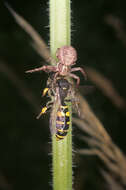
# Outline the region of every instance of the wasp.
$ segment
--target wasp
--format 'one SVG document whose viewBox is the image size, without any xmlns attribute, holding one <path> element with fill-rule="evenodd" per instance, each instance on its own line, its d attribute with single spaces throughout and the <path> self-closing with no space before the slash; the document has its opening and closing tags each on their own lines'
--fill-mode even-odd
<svg viewBox="0 0 126 190">
<path fill-rule="evenodd" d="M 51 100 L 45 105 L 47 106 L 43 107 L 40 113 L 37 117 L 37 119 L 39 119 L 41 115 L 46 113 L 49 108 L 53 109 L 53 105 L 58 105 L 56 113 L 56 115 L 55 117 L 52 113 L 50 119 L 50 126 L 51 134 L 54 134 L 55 132 L 56 140 L 58 141 L 64 139 L 67 134 L 69 130 L 70 122 L 70 115 L 68 107 L 66 103 L 71 101 L 69 98 L 69 97 L 71 93 L 71 85 L 69 81 L 63 77 L 58 77 L 55 83 L 54 83 L 53 79 L 51 79 L 49 78 L 47 82 L 47 86 L 43 91 L 43 95 L 44 97 L 47 93 Z M 55 128 L 52 127 L 52 124 L 54 120 L 54 116 L 55 118 Z"/>
<path fill-rule="evenodd" d="M 70 90 L 70 85 L 68 81 L 65 79 L 61 78 L 57 80 L 57 82 L 59 90 L 60 101 L 60 105 L 57 111 L 56 122 L 56 140 L 60 140 L 64 139 L 64 138 L 67 134 L 69 129 L 70 123 L 70 115 L 67 104 L 65 102 L 67 95 L 68 97 L 69 88 Z M 71 101 L 69 100 L 67 99 L 67 101 Z"/>
</svg>

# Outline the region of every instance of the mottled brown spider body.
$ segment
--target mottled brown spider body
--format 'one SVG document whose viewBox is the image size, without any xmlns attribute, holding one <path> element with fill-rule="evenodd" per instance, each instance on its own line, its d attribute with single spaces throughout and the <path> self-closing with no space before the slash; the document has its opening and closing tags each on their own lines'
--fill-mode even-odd
<svg viewBox="0 0 126 190">
<path fill-rule="evenodd" d="M 72 66 L 77 60 L 77 53 L 75 49 L 76 48 L 74 48 L 71 46 L 64 46 L 62 47 L 57 49 L 56 54 L 57 59 L 58 57 L 59 62 L 66 66 Z"/>
<path fill-rule="evenodd" d="M 51 66 L 47 65 L 47 66 L 45 65 L 41 67 L 33 69 L 34 70 L 25 71 L 28 73 L 36 72 L 38 71 L 42 71 L 42 70 L 46 72 L 53 72 L 55 73 L 54 77 L 54 81 L 58 75 L 61 76 L 65 77 L 67 76 L 73 78 L 77 80 L 77 84 L 78 86 L 80 82 L 80 78 L 76 75 L 71 72 L 80 71 L 81 71 L 81 72 L 84 76 L 86 80 L 87 77 L 85 72 L 81 67 L 77 67 L 71 68 L 71 67 L 76 64 L 77 58 L 77 53 L 75 49 L 71 46 L 62 46 L 62 47 L 57 49 L 56 54 L 57 59 L 58 57 L 58 61 L 55 66 Z"/>
</svg>

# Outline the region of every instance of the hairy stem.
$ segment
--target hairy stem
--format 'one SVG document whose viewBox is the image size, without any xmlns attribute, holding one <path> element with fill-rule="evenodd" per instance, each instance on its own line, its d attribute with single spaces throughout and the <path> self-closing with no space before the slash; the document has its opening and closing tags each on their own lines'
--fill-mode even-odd
<svg viewBox="0 0 126 190">
<path fill-rule="evenodd" d="M 53 189 L 56 190 L 72 190 L 72 133 L 71 135 L 72 129 L 72 124 L 70 124 L 70 126 L 69 131 L 67 135 L 63 140 L 57 141 L 55 135 L 53 135 L 52 140 L 52 157 L 53 181 Z M 64 45 L 70 45 L 70 0 L 50 0 L 50 10 L 49 8 L 50 16 L 50 48 L 52 57 L 55 58 L 55 54 L 57 49 Z M 70 123 L 72 123 L 71 119 L 72 119 L 71 115 L 72 115 L 71 105 L 69 103 L 70 119 Z M 56 109 L 53 109 L 53 115 L 56 115 Z M 53 126 L 55 129 L 55 120 L 54 118 Z"/>
<path fill-rule="evenodd" d="M 51 54 L 54 58 L 57 48 L 58 48 L 64 45 L 70 45 L 70 0 L 50 0 L 50 46 Z"/>
</svg>

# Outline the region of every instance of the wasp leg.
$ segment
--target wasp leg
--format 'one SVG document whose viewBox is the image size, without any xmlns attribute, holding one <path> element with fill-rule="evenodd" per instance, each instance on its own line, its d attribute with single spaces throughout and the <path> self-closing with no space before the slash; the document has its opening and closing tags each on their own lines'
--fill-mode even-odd
<svg viewBox="0 0 126 190">
<path fill-rule="evenodd" d="M 48 92 L 49 94 L 49 88 L 48 87 L 44 88 L 44 89 L 42 93 L 42 96 L 45 96 Z"/>
<path fill-rule="evenodd" d="M 52 88 L 50 88 L 48 92 L 48 95 L 52 100 L 53 101 L 55 94 L 55 90 Z"/>
<path fill-rule="evenodd" d="M 48 95 L 52 100 L 52 97 L 56 96 L 55 95 L 55 91 L 53 86 L 49 87 L 48 84 L 46 88 L 45 87 L 42 93 L 42 96 Z"/>
<path fill-rule="evenodd" d="M 31 73 L 40 71 L 51 72 L 56 72 L 57 71 L 57 67 L 55 66 L 48 66 L 50 65 L 46 66 L 44 64 L 44 66 L 30 70 L 26 71 L 26 73 Z"/>
<path fill-rule="evenodd" d="M 51 106 L 52 108 L 53 101 L 54 103 L 53 99 L 49 101 L 48 101 L 46 105 L 46 107 L 50 108 Z"/>
<path fill-rule="evenodd" d="M 37 119 L 38 119 L 42 116 L 41 115 L 45 114 L 48 108 L 45 106 L 45 108 L 44 106 L 39 114 L 36 118 Z"/>
<path fill-rule="evenodd" d="M 86 81 L 87 79 L 87 75 L 85 71 L 83 71 L 85 70 L 80 67 L 74 67 L 76 68 L 72 68 L 71 71 L 72 72 L 79 71 L 84 75 L 85 79 Z"/>
<path fill-rule="evenodd" d="M 43 106 L 40 113 L 36 118 L 37 119 L 38 119 L 44 114 L 48 112 L 46 111 L 52 107 L 52 103 L 54 102 L 50 101 L 49 101 L 44 108 Z"/>
</svg>

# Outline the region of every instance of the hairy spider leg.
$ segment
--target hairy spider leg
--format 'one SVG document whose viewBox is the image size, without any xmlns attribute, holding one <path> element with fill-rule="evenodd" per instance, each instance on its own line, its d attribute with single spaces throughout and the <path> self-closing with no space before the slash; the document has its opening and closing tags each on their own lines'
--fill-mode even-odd
<svg viewBox="0 0 126 190">
<path fill-rule="evenodd" d="M 77 75 L 70 73 L 69 72 L 69 76 L 77 80 L 77 85 L 78 87 L 80 83 L 80 79 Z"/>
<path fill-rule="evenodd" d="M 26 73 L 31 73 L 40 71 L 51 72 L 56 72 L 57 71 L 57 67 L 55 66 L 51 66 L 47 65 L 45 66 L 44 64 L 44 66 L 30 70 L 26 71 Z"/>
<path fill-rule="evenodd" d="M 83 71 L 85 70 L 80 67 L 74 67 L 76 68 L 72 68 L 71 71 L 72 72 L 79 71 L 84 75 L 85 79 L 86 81 L 87 79 L 87 75 L 85 71 Z"/>
</svg>

